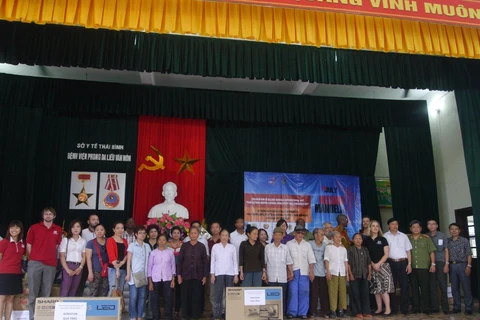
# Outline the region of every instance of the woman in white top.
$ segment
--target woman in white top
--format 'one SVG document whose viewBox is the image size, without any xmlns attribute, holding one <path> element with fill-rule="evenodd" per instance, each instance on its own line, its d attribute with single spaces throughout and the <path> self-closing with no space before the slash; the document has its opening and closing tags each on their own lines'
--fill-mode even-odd
<svg viewBox="0 0 480 320">
<path fill-rule="evenodd" d="M 233 245 L 228 243 L 230 234 L 227 229 L 223 229 L 220 234 L 220 243 L 215 244 L 212 248 L 211 257 L 211 283 L 216 285 L 215 287 L 214 319 L 221 319 L 223 307 L 223 297 L 226 287 L 231 287 L 238 282 L 238 262 L 236 249 Z"/>
<path fill-rule="evenodd" d="M 82 270 L 86 262 L 85 254 L 86 242 L 80 235 L 82 229 L 80 220 L 73 220 L 70 225 L 67 231 L 67 236 L 62 239 L 59 249 L 60 262 L 63 268 L 62 275 L 62 280 L 60 294 L 61 297 L 74 297 L 82 276 Z"/>
<path fill-rule="evenodd" d="M 339 232 L 335 231 L 332 236 L 333 242 L 332 244 L 327 245 L 324 254 L 325 269 L 329 295 L 330 308 L 331 312 L 330 316 L 333 318 L 337 317 L 342 318 L 346 318 L 345 311 L 347 307 L 346 286 L 346 282 L 349 281 L 348 276 L 348 261 L 347 250 L 342 244 L 342 237 Z"/>
<path fill-rule="evenodd" d="M 125 280 L 130 286 L 129 309 L 130 319 L 141 319 L 143 316 L 146 299 L 147 287 L 147 278 L 148 260 L 151 250 L 150 245 L 144 242 L 147 233 L 144 226 L 137 226 L 134 230 L 136 240 L 128 246 L 127 261 L 127 273 Z"/>
</svg>

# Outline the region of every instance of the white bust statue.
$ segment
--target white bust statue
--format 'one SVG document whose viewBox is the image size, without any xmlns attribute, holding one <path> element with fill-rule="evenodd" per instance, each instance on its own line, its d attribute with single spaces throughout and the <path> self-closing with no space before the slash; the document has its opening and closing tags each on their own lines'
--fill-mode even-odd
<svg viewBox="0 0 480 320">
<path fill-rule="evenodd" d="M 166 199 L 163 203 L 158 204 L 151 208 L 148 215 L 149 218 L 155 218 L 160 217 L 164 214 L 167 213 L 171 215 L 176 214 L 177 217 L 182 217 L 185 219 L 189 219 L 189 214 L 187 208 L 179 204 L 174 201 L 177 195 L 177 187 L 175 183 L 171 182 L 168 182 L 163 185 L 163 189 L 162 196 Z"/>
</svg>

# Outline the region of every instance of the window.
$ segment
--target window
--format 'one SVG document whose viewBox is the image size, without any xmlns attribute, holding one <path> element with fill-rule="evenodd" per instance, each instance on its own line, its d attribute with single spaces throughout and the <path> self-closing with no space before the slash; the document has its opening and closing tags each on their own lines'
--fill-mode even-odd
<svg viewBox="0 0 480 320">
<path fill-rule="evenodd" d="M 474 220 L 473 215 L 469 215 L 468 217 L 467 215 L 468 232 L 469 242 L 471 247 L 472 253 L 472 258 L 477 258 L 477 249 L 475 235 Z"/>
</svg>

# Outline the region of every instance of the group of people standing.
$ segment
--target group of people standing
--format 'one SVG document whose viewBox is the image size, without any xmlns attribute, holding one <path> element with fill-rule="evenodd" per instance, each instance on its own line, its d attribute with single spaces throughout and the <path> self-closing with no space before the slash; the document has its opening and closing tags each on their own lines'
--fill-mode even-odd
<svg viewBox="0 0 480 320">
<path fill-rule="evenodd" d="M 349 287 L 350 309 L 353 316 L 360 318 L 382 315 L 387 317 L 398 312 L 395 290 L 398 283 L 401 292 L 400 311 L 404 314 L 442 312 L 447 313 L 461 313 L 460 296 L 460 285 L 463 290 L 466 314 L 472 314 L 473 306 L 470 280 L 472 255 L 468 240 L 460 236 L 460 226 L 454 223 L 449 225 L 450 239 L 441 233 L 435 220 L 427 221 L 428 234 L 422 234 L 422 225 L 417 219 L 410 223 L 410 235 L 398 231 L 398 221 L 393 218 L 388 220 L 389 231 L 384 234 L 379 223 L 366 217 L 362 221 L 363 228 L 350 239 L 347 232 L 348 218 L 344 215 L 338 215 L 336 229 L 328 222 L 311 232 L 306 229 L 304 219 L 299 219 L 292 233 L 287 233 L 288 223 L 282 219 L 278 221 L 270 242 L 267 232 L 254 226 L 245 227 L 244 219 L 238 218 L 235 222 L 235 231 L 230 233 L 217 222 L 210 224 L 212 237 L 208 240 L 201 236 L 201 223 L 193 220 L 188 236 L 183 239 L 181 228 L 173 227 L 168 234 L 161 234 L 157 225 L 135 226 L 134 219 L 115 223 L 112 228 L 113 236 L 106 238 L 106 229 L 94 213 L 88 219 L 88 228 L 82 229 L 81 221 L 73 220 L 64 234 L 61 227 L 53 223 L 57 213 L 50 206 L 42 211 L 42 222 L 30 226 L 24 243 L 23 237 L 24 231 L 21 221 L 13 221 L 9 224 L 6 237 L 0 243 L 0 314 L 9 320 L 11 315 L 14 295 L 22 293 L 22 263 L 24 255 L 28 255 L 29 318 L 34 319 L 36 297 L 49 297 L 59 263 L 62 269 L 61 297 L 80 295 L 89 281 L 89 295 L 93 297 L 107 297 L 115 290 L 122 291 L 126 282 L 130 288 L 129 311 L 131 319 L 151 318 L 160 319 L 160 295 L 164 298 L 164 319 L 169 320 L 179 317 L 180 307 L 182 319 L 199 319 L 204 310 L 205 298 L 204 287 L 209 284 L 214 320 L 225 317 L 225 288 L 241 284 L 246 287 L 274 286 L 283 288 L 284 314 L 288 318 L 306 319 L 310 317 L 347 318 L 347 282 Z M 454 304 L 450 311 L 447 298 L 447 274 L 450 274 Z M 441 294 L 440 305 L 437 298 L 437 285 Z M 412 294 L 410 310 L 409 280 Z"/>
</svg>

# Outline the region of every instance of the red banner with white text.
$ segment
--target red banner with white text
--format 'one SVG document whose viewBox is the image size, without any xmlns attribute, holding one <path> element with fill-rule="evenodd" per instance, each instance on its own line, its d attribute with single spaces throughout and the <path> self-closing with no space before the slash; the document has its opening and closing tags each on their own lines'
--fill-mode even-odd
<svg viewBox="0 0 480 320">
<path fill-rule="evenodd" d="M 336 12 L 377 16 L 391 18 L 407 19 L 420 21 L 476 27 L 480 26 L 480 0 L 372 0 L 219 0 L 225 2 L 253 4 L 263 6 L 273 6 Z"/>
</svg>

